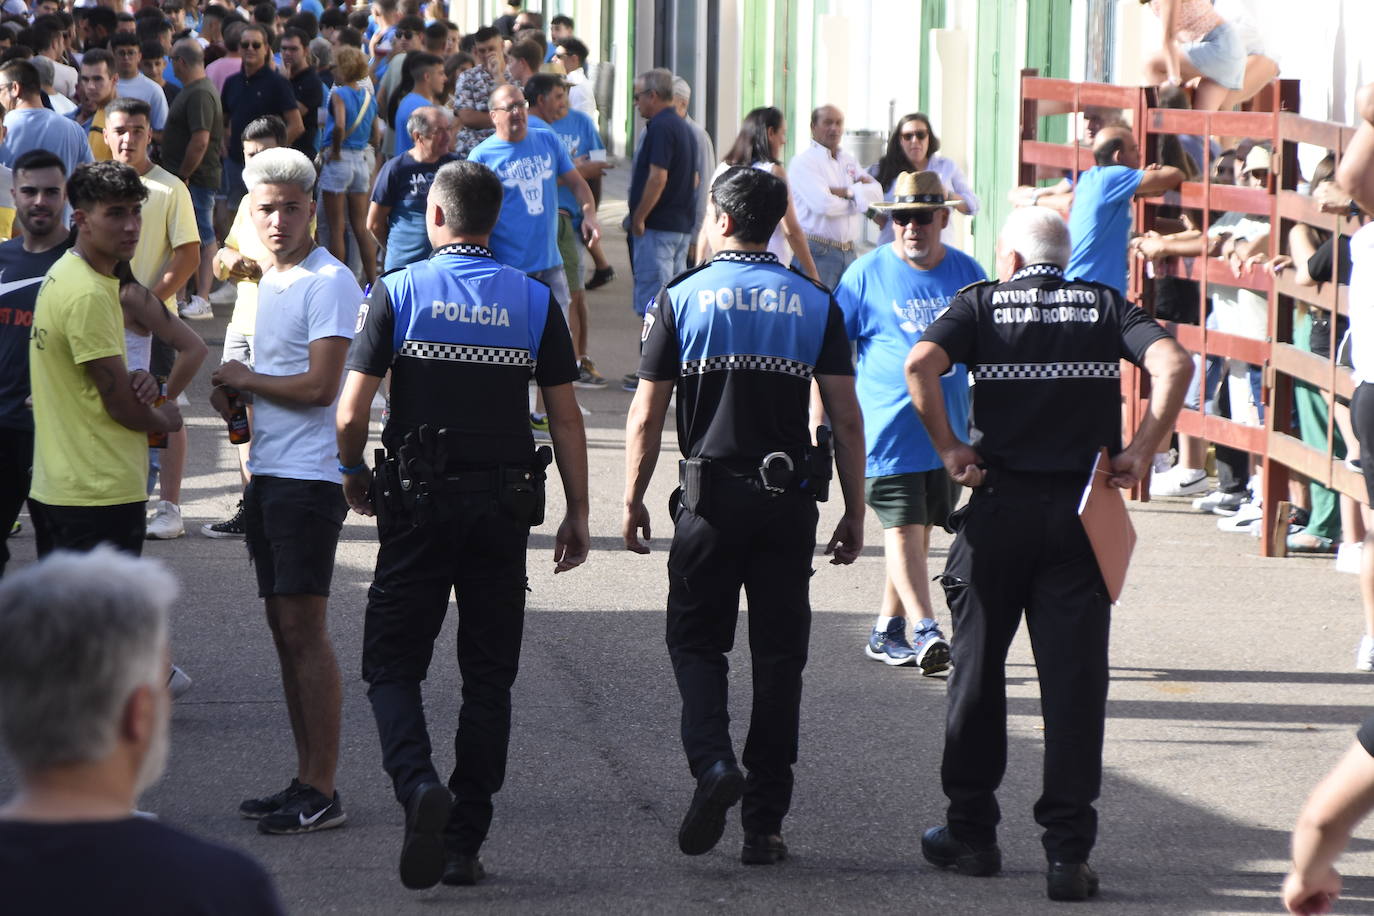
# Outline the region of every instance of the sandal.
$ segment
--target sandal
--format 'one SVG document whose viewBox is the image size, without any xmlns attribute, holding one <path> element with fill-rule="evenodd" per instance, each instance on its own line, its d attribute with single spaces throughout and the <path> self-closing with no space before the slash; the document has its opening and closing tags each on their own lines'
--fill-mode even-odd
<svg viewBox="0 0 1374 916">
<path fill-rule="evenodd" d="M 1308 533 L 1304 531 L 1300 531 L 1288 535 L 1286 542 L 1288 553 L 1333 553 L 1333 547 L 1332 539 Z"/>
</svg>

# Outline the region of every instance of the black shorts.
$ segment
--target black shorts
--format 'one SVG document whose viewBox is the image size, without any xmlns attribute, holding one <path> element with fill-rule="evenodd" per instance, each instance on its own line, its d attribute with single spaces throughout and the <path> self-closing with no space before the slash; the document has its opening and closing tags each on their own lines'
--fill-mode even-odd
<svg viewBox="0 0 1374 916">
<path fill-rule="evenodd" d="M 107 506 L 61 506 L 49 505 L 30 498 L 28 502 L 34 528 L 37 556 L 42 557 L 55 550 L 88 551 L 103 543 L 135 556 L 141 556 L 145 538 L 147 505 L 145 501 Z"/>
<path fill-rule="evenodd" d="M 1367 505 L 1374 506 L 1374 384 L 1363 382 L 1355 389 L 1350 405 L 1352 427 L 1360 446 L 1361 459 L 1360 463 L 1367 490 Z"/>
<path fill-rule="evenodd" d="M 348 508 L 340 485 L 328 482 L 253 475 L 244 494 L 244 522 L 247 546 L 256 571 L 260 597 L 304 594 L 325 596 L 329 594 L 339 534 Z"/>
<path fill-rule="evenodd" d="M 960 485 L 954 482 L 943 467 L 932 470 L 866 478 L 865 483 L 865 498 L 885 529 L 910 525 L 943 526 L 957 502 Z"/>
</svg>

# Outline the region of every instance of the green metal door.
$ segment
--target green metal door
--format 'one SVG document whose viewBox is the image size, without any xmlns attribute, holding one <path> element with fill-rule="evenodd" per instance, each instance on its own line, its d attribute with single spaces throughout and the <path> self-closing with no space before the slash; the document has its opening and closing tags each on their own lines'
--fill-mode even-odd
<svg viewBox="0 0 1374 916">
<path fill-rule="evenodd" d="M 1071 30 L 1071 0 L 1028 0 L 1026 66 L 1037 69 L 1041 76 L 1065 80 L 1069 75 L 1070 34 Z M 1067 141 L 1069 134 L 1069 118 L 1058 117 L 1053 119 L 1043 118 L 1039 121 L 1038 137 L 1048 142 L 1061 143 Z"/>
<path fill-rule="evenodd" d="M 1019 93 L 1016 60 L 1016 4 L 1000 1 L 979 3 L 977 20 L 975 93 L 977 97 L 973 184 L 983 208 L 974 221 L 974 256 L 991 275 L 994 266 L 996 236 L 1010 208 L 1006 198 L 1015 178 L 1013 147 L 1019 137 Z"/>
<path fill-rule="evenodd" d="M 930 111 L 929 84 L 930 65 L 929 42 L 929 34 L 932 29 L 944 29 L 946 22 L 945 0 L 924 0 L 921 8 L 919 68 L 919 105 L 922 112 Z"/>
</svg>

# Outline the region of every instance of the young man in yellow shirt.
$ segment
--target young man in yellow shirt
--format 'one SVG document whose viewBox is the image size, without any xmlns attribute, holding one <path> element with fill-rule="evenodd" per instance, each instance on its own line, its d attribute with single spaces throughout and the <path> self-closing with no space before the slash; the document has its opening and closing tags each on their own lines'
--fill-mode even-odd
<svg viewBox="0 0 1374 916">
<path fill-rule="evenodd" d="M 171 432 L 181 428 L 182 420 L 174 401 L 152 408 L 157 388 L 148 372 L 128 372 L 116 264 L 133 256 L 142 224 L 141 211 L 147 192 L 133 168 L 112 161 L 79 165 L 67 185 L 77 236 L 75 246 L 53 265 L 37 296 L 30 347 L 30 368 L 35 432 L 34 473 L 29 502 L 39 556 L 57 549 L 87 550 L 104 541 L 137 556 L 144 543 L 148 432 Z"/>
</svg>

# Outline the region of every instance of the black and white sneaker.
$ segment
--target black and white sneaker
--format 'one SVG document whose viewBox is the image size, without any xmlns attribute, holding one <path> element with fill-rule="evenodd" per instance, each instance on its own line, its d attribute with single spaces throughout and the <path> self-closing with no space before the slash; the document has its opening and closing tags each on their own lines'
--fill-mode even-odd
<svg viewBox="0 0 1374 916">
<path fill-rule="evenodd" d="M 239 806 L 239 814 L 245 818 L 256 820 L 278 811 L 300 791 L 305 785 L 294 777 L 285 789 L 264 797 L 244 799 Z"/>
<path fill-rule="evenodd" d="M 202 527 L 203 536 L 211 538 L 245 538 L 245 531 L 243 520 L 244 509 L 242 500 L 239 500 L 235 514 L 229 519 L 215 523 L 205 523 Z"/>
<path fill-rule="evenodd" d="M 302 783 L 297 793 L 282 805 L 278 811 L 264 816 L 257 821 L 259 833 L 282 835 L 308 833 L 342 826 L 346 821 L 346 815 L 342 808 L 337 790 L 330 798 L 307 784 Z"/>
</svg>

